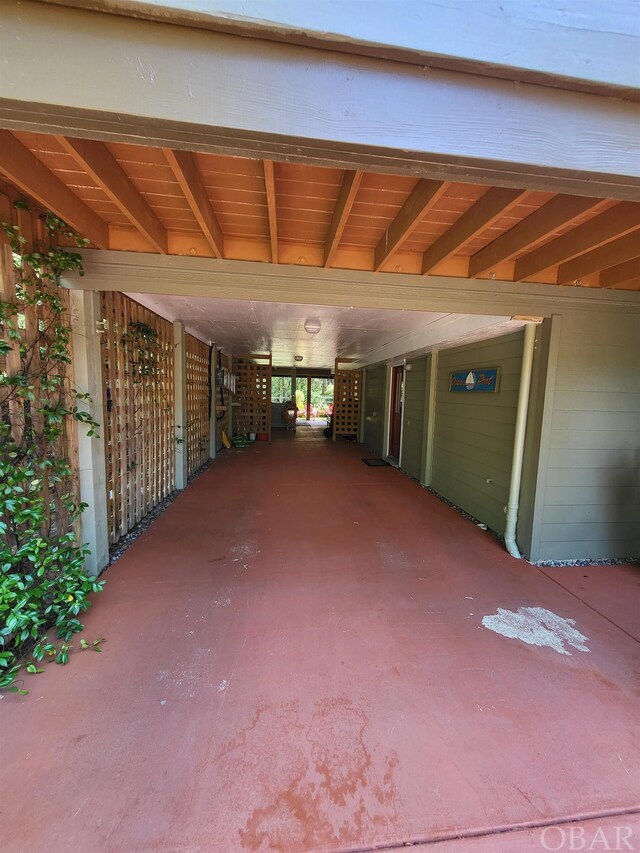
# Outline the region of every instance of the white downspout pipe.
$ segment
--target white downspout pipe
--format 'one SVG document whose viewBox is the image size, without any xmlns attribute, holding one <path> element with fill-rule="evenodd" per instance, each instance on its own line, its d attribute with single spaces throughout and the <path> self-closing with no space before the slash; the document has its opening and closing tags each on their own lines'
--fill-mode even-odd
<svg viewBox="0 0 640 853">
<path fill-rule="evenodd" d="M 526 323 L 524 330 L 524 337 L 520 383 L 516 415 L 515 431 L 505 531 L 505 546 L 510 555 L 518 559 L 522 558 L 516 542 L 516 530 L 518 517 L 520 489 L 521 484 L 525 438 L 532 370 L 536 327 L 536 323 Z"/>
</svg>

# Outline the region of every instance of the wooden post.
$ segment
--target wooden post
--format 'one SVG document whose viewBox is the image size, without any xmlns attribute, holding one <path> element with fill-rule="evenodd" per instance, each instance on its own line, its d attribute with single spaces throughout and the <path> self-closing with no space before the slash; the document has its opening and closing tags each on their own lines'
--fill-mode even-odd
<svg viewBox="0 0 640 853">
<path fill-rule="evenodd" d="M 426 487 L 431 486 L 434 449 L 434 437 L 436 402 L 436 393 L 438 361 L 438 353 L 436 349 L 428 355 L 427 374 L 427 394 L 425 402 L 425 449 L 423 471 L 421 484 Z"/>
<path fill-rule="evenodd" d="M 212 342 L 210 356 L 210 379 L 211 395 L 209 417 L 209 459 L 215 459 L 217 451 L 217 401 L 218 397 L 217 376 L 217 349 Z"/>
<path fill-rule="evenodd" d="M 109 541 L 106 486 L 106 467 L 104 438 L 105 422 L 103 398 L 104 394 L 101 364 L 101 339 L 96 330 L 101 317 L 100 292 L 80 291 L 69 292 L 71 313 L 73 374 L 76 389 L 91 396 L 93 403 L 91 410 L 92 416 L 99 423 L 100 434 L 97 439 L 87 436 L 88 426 L 77 422 L 77 432 L 80 496 L 87 507 L 81 517 L 83 541 L 88 545 L 90 551 L 85 560 L 85 567 L 89 574 L 96 577 L 109 563 Z"/>
<path fill-rule="evenodd" d="M 175 485 L 177 490 L 181 490 L 186 487 L 188 479 L 187 440 L 187 427 L 186 423 L 187 413 L 186 362 L 185 330 L 183 322 L 176 320 L 173 324 L 174 350 L 174 405 L 175 427 Z"/>
<path fill-rule="evenodd" d="M 311 397 L 311 376 L 307 376 L 307 384 L 306 407 L 306 420 L 310 421 Z"/>
</svg>

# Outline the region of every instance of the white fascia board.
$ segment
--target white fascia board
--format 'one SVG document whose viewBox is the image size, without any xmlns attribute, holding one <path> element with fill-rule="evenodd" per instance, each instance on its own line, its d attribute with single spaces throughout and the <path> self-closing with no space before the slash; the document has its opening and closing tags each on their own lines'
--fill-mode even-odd
<svg viewBox="0 0 640 853">
<path fill-rule="evenodd" d="M 372 170 L 614 198 L 640 199 L 640 103 L 395 62 L 166 24 L 34 2 L 6 0 L 0 6 L 0 53 L 4 60 L 0 77 L 0 127 L 99 139 Z M 56 51 L 55 74 L 50 73 L 51 45 Z"/>
<path fill-rule="evenodd" d="M 636 0 L 584 0 L 560 3 L 555 0 L 441 0 L 437 3 L 424 0 L 324 0 L 315 3 L 302 0 L 263 0 L 251 4 L 241 0 L 104 0 L 52 0 L 57 3 L 134 16 L 274 40 L 298 43 L 372 56 L 384 56 L 402 61 L 519 80 L 534 80 L 566 88 L 588 87 L 626 95 L 640 88 L 640 17 Z"/>
</svg>

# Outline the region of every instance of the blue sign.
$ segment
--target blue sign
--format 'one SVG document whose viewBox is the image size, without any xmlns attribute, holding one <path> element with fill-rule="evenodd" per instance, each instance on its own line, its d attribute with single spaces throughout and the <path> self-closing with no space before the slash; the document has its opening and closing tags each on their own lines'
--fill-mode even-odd
<svg viewBox="0 0 640 853">
<path fill-rule="evenodd" d="M 450 383 L 449 390 L 455 392 L 494 392 L 498 391 L 499 379 L 499 368 L 484 368 L 482 369 L 476 369 L 452 372 L 450 375 Z"/>
</svg>

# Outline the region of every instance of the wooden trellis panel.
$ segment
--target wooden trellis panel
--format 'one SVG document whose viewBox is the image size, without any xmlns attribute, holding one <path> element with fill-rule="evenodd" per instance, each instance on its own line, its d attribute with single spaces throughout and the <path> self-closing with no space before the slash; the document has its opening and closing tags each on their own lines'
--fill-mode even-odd
<svg viewBox="0 0 640 853">
<path fill-rule="evenodd" d="M 102 339 L 105 422 L 104 433 L 107 475 L 107 501 L 110 543 L 114 543 L 132 528 L 152 509 L 175 489 L 175 439 L 173 375 L 174 361 L 172 324 L 122 294 L 109 292 L 102 294 L 102 303 L 104 331 Z"/>
<path fill-rule="evenodd" d="M 186 362 L 187 416 L 186 432 L 188 476 L 190 476 L 209 459 L 209 394 L 210 388 L 209 373 L 209 347 L 201 341 L 186 333 L 185 338 Z"/>
<path fill-rule="evenodd" d="M 69 478 L 58 484 L 42 481 L 42 497 L 48 508 L 47 528 L 41 531 L 41 535 L 55 537 L 72 530 L 80 541 L 81 533 L 80 519 L 72 522 L 62 500 L 63 493 L 70 493 L 77 503 L 80 499 L 77 442 L 77 424 L 70 418 L 64 418 L 62 431 L 53 444 L 52 451 L 55 455 L 68 461 L 71 474 Z M 52 324 L 70 325 L 68 292 L 53 282 L 42 281 L 41 285 L 59 298 L 64 308 L 62 316 L 52 313 L 46 303 L 29 307 L 18 319 L 18 331 L 21 337 L 20 345 L 25 345 L 32 355 L 31 369 L 36 373 L 40 366 L 39 348 L 33 345 L 40 334 L 47 336 L 47 329 Z M 56 391 L 43 391 L 37 380 L 33 389 L 34 399 L 28 406 L 12 392 L 11 386 L 0 387 L 0 417 L 10 423 L 13 438 L 19 445 L 31 423 L 37 428 L 43 426 L 37 415 L 31 413 L 31 408 L 45 405 L 58 406 L 62 400 Z M 0 220 L 19 227 L 24 252 L 42 251 L 48 244 L 45 228 L 37 212 L 15 207 L 12 203 L 19 194 L 6 195 L 0 192 Z M 18 272 L 14 266 L 13 254 L 3 234 L 0 238 L 0 301 L 13 302 L 16 298 Z M 0 356 L 0 372 L 11 376 L 23 370 L 18 341 L 6 338 L 13 350 L 6 356 Z M 63 377 L 63 384 L 66 400 L 73 385 L 72 364 L 49 365 L 49 378 L 58 375 Z M 26 267 L 24 273 L 28 277 L 31 271 Z"/>
<path fill-rule="evenodd" d="M 337 436 L 342 435 L 357 436 L 359 429 L 362 383 L 362 371 L 352 370 L 338 367 L 340 362 L 336 361 L 335 369 L 334 388 L 333 433 L 334 442 Z"/>
<path fill-rule="evenodd" d="M 232 395 L 228 388 L 222 387 L 216 382 L 214 389 L 213 411 L 215 412 L 216 424 L 216 449 L 219 450 L 223 447 L 222 438 L 222 432 L 225 431 L 229 435 L 231 434 L 230 425 L 230 414 L 232 399 Z M 230 361 L 228 356 L 224 353 L 220 353 L 220 366 L 224 369 L 229 370 L 230 366 Z M 216 365 L 218 365 L 217 356 L 216 354 Z"/>
<path fill-rule="evenodd" d="M 236 399 L 237 407 L 234 411 L 234 432 L 244 434 L 252 432 L 259 433 L 266 433 L 271 440 L 271 355 L 249 355 L 233 356 L 233 371 L 236 376 Z"/>
</svg>

